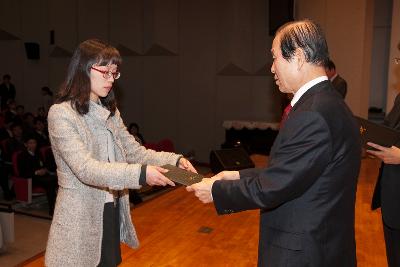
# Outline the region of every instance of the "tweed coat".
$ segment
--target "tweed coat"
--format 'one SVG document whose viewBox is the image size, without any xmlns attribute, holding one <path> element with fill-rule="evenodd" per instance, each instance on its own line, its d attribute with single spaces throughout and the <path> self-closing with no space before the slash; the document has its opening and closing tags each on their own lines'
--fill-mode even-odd
<svg viewBox="0 0 400 267">
<path fill-rule="evenodd" d="M 138 247 L 139 242 L 131 219 L 128 192 L 128 188 L 140 188 L 139 181 L 142 164 L 160 165 L 167 164 L 175 164 L 181 155 L 170 153 L 147 150 L 137 142 L 133 136 L 129 134 L 117 110 L 114 116 L 110 116 L 110 112 L 105 108 L 91 101 L 88 113 L 82 116 L 73 109 L 69 101 L 51 106 L 48 116 L 49 132 L 52 148 L 57 165 L 57 171 L 59 187 L 55 209 L 46 249 L 45 266 L 97 266 L 100 260 L 101 252 L 103 212 L 107 189 L 116 190 L 122 190 L 120 201 L 120 233 L 121 241 L 134 248 Z M 107 139 L 109 131 L 113 138 L 115 154 L 115 162 L 108 162 Z"/>
</svg>

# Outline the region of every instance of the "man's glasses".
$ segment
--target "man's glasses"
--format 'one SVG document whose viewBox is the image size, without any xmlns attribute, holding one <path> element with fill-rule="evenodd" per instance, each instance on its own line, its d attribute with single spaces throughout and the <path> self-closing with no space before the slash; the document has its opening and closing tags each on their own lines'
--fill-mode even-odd
<svg viewBox="0 0 400 267">
<path fill-rule="evenodd" d="M 105 71 L 95 68 L 92 66 L 91 69 L 95 70 L 103 74 L 103 76 L 105 79 L 109 79 L 109 78 L 113 77 L 114 81 L 115 80 L 119 79 L 121 74 L 117 71 L 118 72 L 114 72 L 108 71 L 110 70 Z"/>
</svg>

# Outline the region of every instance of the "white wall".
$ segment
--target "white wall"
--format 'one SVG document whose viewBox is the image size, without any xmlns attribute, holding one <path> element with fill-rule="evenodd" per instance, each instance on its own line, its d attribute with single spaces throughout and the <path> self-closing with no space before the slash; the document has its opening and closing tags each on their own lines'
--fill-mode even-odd
<svg viewBox="0 0 400 267">
<path fill-rule="evenodd" d="M 386 110 L 387 87 L 388 81 L 388 67 L 390 47 L 390 39 L 392 16 L 392 10 L 393 0 L 374 0 L 375 4 L 374 7 L 373 40 L 371 67 L 370 94 L 369 103 L 369 107 L 377 107 Z"/>
<path fill-rule="evenodd" d="M 309 18 L 314 20 L 320 24 L 324 29 L 326 34 L 331 58 L 335 63 L 339 74 L 345 78 L 348 84 L 348 92 L 346 98 L 347 103 L 355 114 L 361 115 L 366 117 L 368 109 L 371 56 L 372 45 L 373 19 L 373 0 L 354 0 L 350 1 L 344 0 L 298 0 L 296 5 L 296 18 Z"/>
<path fill-rule="evenodd" d="M 27 110 L 35 111 L 40 98 L 40 87 L 47 85 L 56 91 L 63 79 L 69 61 L 69 57 L 50 57 L 51 53 L 56 46 L 72 53 L 78 43 L 88 38 L 98 38 L 106 40 L 118 47 L 125 47 L 121 77 L 115 89 L 125 124 L 135 121 L 139 124 L 147 141 L 154 141 L 167 137 L 173 139 L 178 151 L 195 150 L 198 161 L 208 161 L 209 150 L 219 148 L 224 139 L 223 119 L 244 119 L 270 121 L 278 121 L 280 117 L 280 96 L 269 74 L 271 38 L 268 34 L 268 1 L 262 0 L 242 1 L 238 0 L 204 1 L 186 0 L 87 0 L 83 1 L 41 0 L 0 0 L 0 28 L 17 36 L 22 40 L 12 41 L 0 40 L 0 75 L 10 73 L 17 90 L 17 102 L 25 105 Z M 41 60 L 34 61 L 26 59 L 23 43 L 28 41 L 40 43 Z M 55 45 L 49 45 L 49 33 L 53 29 L 55 33 Z M 232 71 L 229 66 L 239 69 L 242 73 Z"/>
<path fill-rule="evenodd" d="M 186 0 L 87 0 L 83 1 L 41 0 L 0 0 L 0 28 L 20 38 L 12 41 L 0 40 L 0 75 L 10 73 L 17 90 L 17 101 L 35 112 L 40 96 L 40 87 L 47 85 L 56 90 L 62 81 L 69 61 L 69 57 L 49 57 L 55 46 L 49 44 L 49 31 L 55 30 L 55 45 L 72 53 L 77 44 L 85 39 L 94 37 L 107 40 L 117 47 L 124 47 L 122 75 L 115 90 L 119 101 L 119 106 L 126 124 L 135 121 L 139 123 L 146 140 L 153 141 L 166 137 L 173 139 L 178 151 L 196 150 L 197 160 L 208 161 L 209 150 L 218 148 L 224 139 L 223 119 L 245 119 L 269 121 L 278 121 L 280 117 L 280 97 L 269 71 L 271 61 L 269 52 L 272 40 L 268 33 L 268 1 L 262 0 L 241 1 L 237 0 L 204 1 Z M 374 28 L 374 0 L 296 0 L 296 18 L 310 18 L 321 24 L 326 33 L 331 56 L 337 66 L 338 71 L 348 82 L 347 102 L 355 114 L 366 116 L 369 105 L 371 75 L 378 71 L 371 64 L 371 51 L 379 40 L 378 35 L 373 36 Z M 393 0 L 393 15 L 389 58 L 399 57 L 398 45 L 400 38 L 400 0 Z M 400 67 L 389 60 L 388 65 L 388 85 L 387 106 L 390 110 L 400 82 Z M 41 57 L 39 61 L 26 60 L 23 42 L 39 42 L 41 49 Z M 378 83 L 383 84 L 384 80 L 379 77 Z M 371 98 L 378 101 L 377 97 L 371 94 Z"/>
</svg>

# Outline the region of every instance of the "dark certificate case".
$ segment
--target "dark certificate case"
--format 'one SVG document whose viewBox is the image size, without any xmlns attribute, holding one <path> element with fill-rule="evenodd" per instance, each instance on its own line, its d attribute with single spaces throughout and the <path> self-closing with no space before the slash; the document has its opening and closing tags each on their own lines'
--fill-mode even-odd
<svg viewBox="0 0 400 267">
<path fill-rule="evenodd" d="M 355 116 L 359 124 L 359 128 L 361 139 L 365 147 L 367 142 L 371 142 L 382 146 L 389 147 L 398 143 L 400 139 L 400 132 L 395 130 L 392 128 Z"/>
<path fill-rule="evenodd" d="M 177 167 L 169 164 L 161 166 L 161 167 L 169 170 L 168 172 L 164 173 L 163 173 L 166 177 L 175 182 L 183 185 L 187 186 L 191 185 L 195 183 L 201 182 L 204 177 L 204 176 Z"/>
</svg>

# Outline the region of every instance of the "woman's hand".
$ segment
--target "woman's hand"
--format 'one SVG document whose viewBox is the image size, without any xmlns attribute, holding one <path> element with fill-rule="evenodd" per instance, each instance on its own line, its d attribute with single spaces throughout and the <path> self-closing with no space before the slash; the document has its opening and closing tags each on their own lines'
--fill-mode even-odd
<svg viewBox="0 0 400 267">
<path fill-rule="evenodd" d="M 196 169 L 194 168 L 190 162 L 190 161 L 183 157 L 179 159 L 178 166 L 179 168 L 184 169 L 188 171 L 195 172 L 193 173 L 198 173 Z"/>
<path fill-rule="evenodd" d="M 164 186 L 168 185 L 175 186 L 173 182 L 162 174 L 168 172 L 168 170 L 160 167 L 156 166 L 147 165 L 146 172 L 146 183 L 151 186 Z"/>
<path fill-rule="evenodd" d="M 379 158 L 386 164 L 400 164 L 400 148 L 396 147 L 397 146 L 392 146 L 389 148 L 378 145 L 374 143 L 369 142 L 366 144 L 376 149 L 378 150 L 365 150 L 369 153 Z"/>
</svg>

